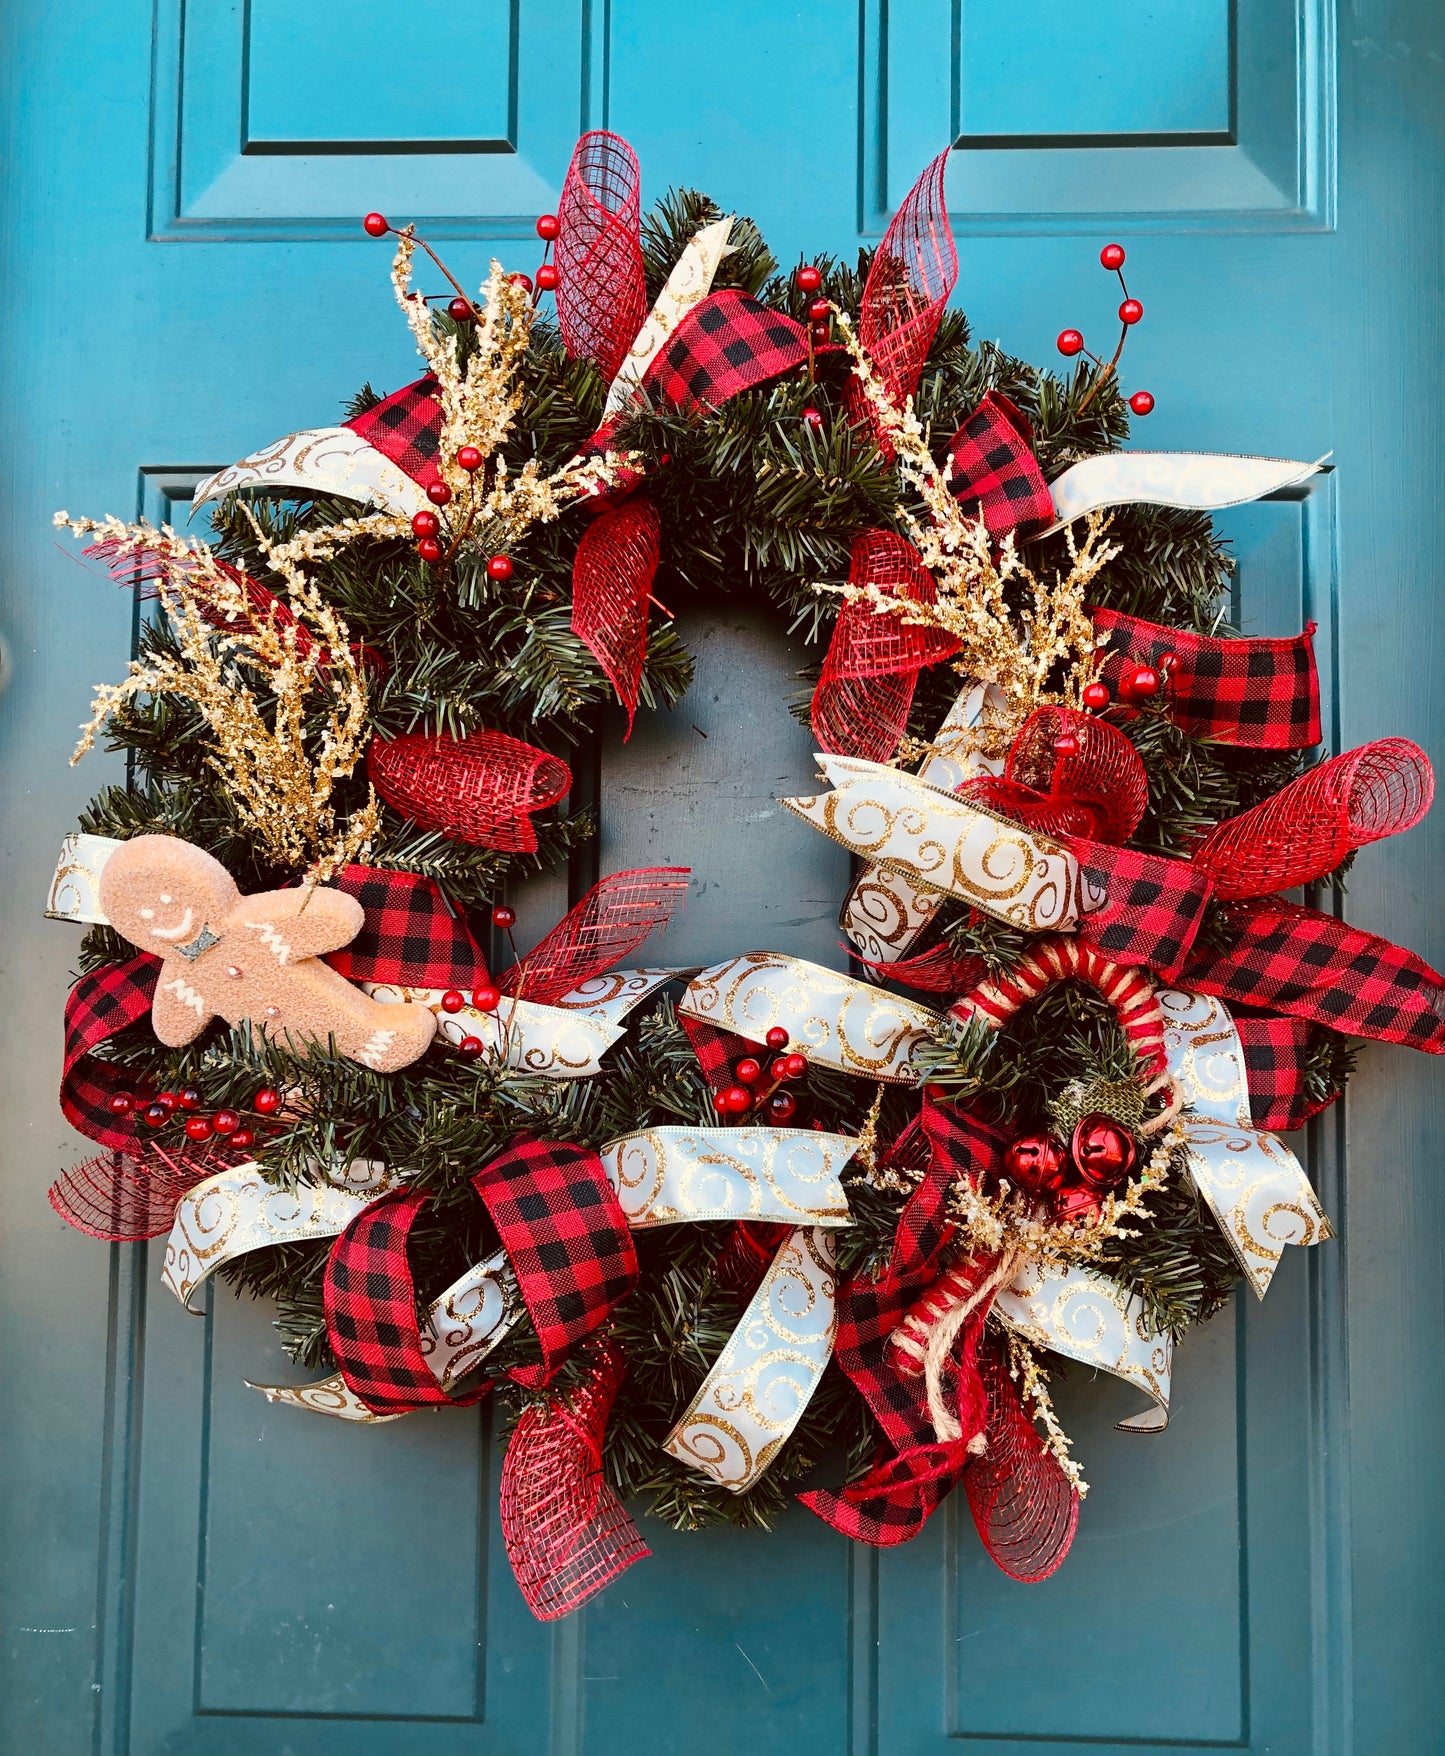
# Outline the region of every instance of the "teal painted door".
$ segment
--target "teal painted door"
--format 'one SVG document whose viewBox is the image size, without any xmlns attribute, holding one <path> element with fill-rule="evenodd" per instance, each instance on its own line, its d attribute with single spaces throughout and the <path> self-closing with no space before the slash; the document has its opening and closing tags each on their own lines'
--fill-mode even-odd
<svg viewBox="0 0 1445 1756">
<path fill-rule="evenodd" d="M 203 1322 L 156 1295 L 156 1263 L 67 1233 L 45 1205 L 45 1185 L 77 1152 L 56 1111 L 60 1004 L 76 940 L 39 914 L 56 845 L 101 773 L 63 766 L 92 684 L 123 666 L 132 609 L 51 544 L 51 510 L 178 512 L 199 474 L 299 425 L 324 424 L 363 379 L 391 389 L 415 370 L 361 212 L 416 215 L 473 277 L 493 251 L 528 269 L 532 216 L 552 206 L 577 129 L 605 121 L 636 143 L 650 196 L 687 181 L 760 220 L 782 258 L 875 238 L 915 173 L 947 137 L 962 299 L 980 336 L 1041 359 L 1064 324 L 1107 329 L 1110 303 L 1096 248 L 1119 237 L 1148 317 L 1130 345 L 1129 380 L 1159 398 L 1141 444 L 1335 458 L 1338 471 L 1305 499 L 1231 514 L 1243 625 L 1268 635 L 1319 619 L 1332 744 L 1401 732 L 1445 756 L 1438 597 L 1445 15 L 1427 0 L 1106 0 L 794 0 L 353 0 L 345 7 L 293 0 L 11 0 L 0 19 L 4 166 L 3 565 L 3 1173 L 0 1751 L 6 1756 L 457 1756 L 739 1751 L 815 1756 L 1234 1749 L 1288 1756 L 1410 1756 L 1442 1748 L 1441 1164 L 1445 1135 L 1429 1062 L 1371 1047 L 1347 1101 L 1311 1131 L 1309 1161 L 1342 1240 L 1288 1256 L 1263 1307 L 1239 1302 L 1181 1350 L 1174 1425 L 1153 1441 L 1113 1433 L 1115 1390 L 1076 1378 L 1061 1410 L 1095 1483 L 1071 1560 L 1046 1586 L 1017 1587 L 992 1570 L 954 1506 L 916 1544 L 879 1560 L 798 1512 L 771 1538 L 650 1532 L 657 1553 L 576 1619 L 545 1630 L 524 1613 L 494 1527 L 496 1455 L 485 1415 L 453 1413 L 360 1432 L 267 1406 L 241 1383 L 277 1370 L 268 1312 L 218 1295 Z M 798 656 L 767 620 L 716 607 L 689 617 L 699 679 L 680 711 L 600 746 L 601 865 L 685 860 L 700 879 L 668 954 L 698 960 L 756 946 L 834 959 L 841 859 L 780 826 L 773 802 L 809 773 L 808 744 L 781 707 Z M 1350 917 L 1445 962 L 1433 877 L 1445 859 L 1445 814 L 1360 863 Z M 566 896 L 562 879 L 525 900 L 540 925 Z"/>
</svg>

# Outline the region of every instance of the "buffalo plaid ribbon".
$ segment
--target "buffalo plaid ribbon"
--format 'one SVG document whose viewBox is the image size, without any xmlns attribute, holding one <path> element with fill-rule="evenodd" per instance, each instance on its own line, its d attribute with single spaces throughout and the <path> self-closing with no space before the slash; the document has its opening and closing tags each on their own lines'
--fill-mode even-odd
<svg viewBox="0 0 1445 1756">
<path fill-rule="evenodd" d="M 1116 962 L 1146 966 L 1169 976 L 1178 971 L 1193 943 L 1213 889 L 1209 875 L 1188 862 L 1079 837 L 1061 837 L 1079 861 L 1086 881 L 1107 894 L 1103 907 L 1082 918 L 1079 935 Z"/>
<path fill-rule="evenodd" d="M 65 1046 L 59 1104 L 68 1122 L 80 1132 L 109 1150 L 133 1151 L 137 1145 L 138 1125 L 135 1109 L 122 1117 L 111 1114 L 109 1100 L 132 1085 L 121 1069 L 92 1053 L 111 1036 L 150 1014 L 161 960 L 142 952 L 123 963 L 109 963 L 80 978 L 71 989 L 65 1005 Z"/>
<path fill-rule="evenodd" d="M 714 407 L 807 361 L 806 327 L 737 289 L 724 289 L 703 299 L 676 329 L 670 341 L 650 365 L 644 377 L 643 386 L 676 408 Z"/>
<path fill-rule="evenodd" d="M 1256 1128 L 1273 1132 L 1292 1131 L 1329 1105 L 1333 1097 L 1310 1099 L 1306 1086 L 1305 1063 L 1312 1027 L 1307 1020 L 1286 1016 L 1232 1014 L 1243 1052 L 1251 1117 Z"/>
<path fill-rule="evenodd" d="M 1313 648 L 1314 622 L 1291 638 L 1217 638 L 1165 627 L 1112 610 L 1092 607 L 1088 612 L 1097 629 L 1109 637 L 1101 679 L 1117 692 L 1124 665 L 1157 664 L 1165 652 L 1176 652 L 1179 662 L 1172 669 L 1167 700 L 1170 718 L 1186 732 L 1236 746 L 1263 749 L 1306 749 L 1321 742 L 1319 686 Z"/>
<path fill-rule="evenodd" d="M 437 380 L 429 375 L 395 392 L 369 410 L 344 423 L 425 489 L 441 479 L 436 460 L 440 450 L 442 408 L 436 396 Z"/>
<path fill-rule="evenodd" d="M 430 1405 L 466 1405 L 478 1401 L 491 1387 L 487 1382 L 462 1395 L 450 1396 L 442 1389 L 422 1350 L 415 1291 L 406 1251 L 407 1237 L 418 1214 L 431 1198 L 426 1191 L 402 1189 L 381 1197 L 364 1208 L 337 1238 L 326 1266 L 323 1292 L 328 1338 L 339 1369 L 350 1390 L 374 1413 L 391 1415 Z"/>
<path fill-rule="evenodd" d="M 1019 541 L 1040 534 L 1055 522 L 1055 508 L 1032 447 L 1031 428 L 1025 416 L 1006 396 L 991 390 L 953 436 L 949 446 L 950 462 L 948 486 L 967 511 L 982 518 L 991 538 L 998 541 L 1012 531 Z"/>
<path fill-rule="evenodd" d="M 737 1060 L 752 1053 L 756 1045 L 741 1036 L 681 1013 L 679 1017 L 707 1084 L 714 1094 L 735 1083 L 733 1069 Z"/>
<path fill-rule="evenodd" d="M 463 921 L 451 910 L 436 883 L 418 875 L 350 864 L 333 879 L 334 886 L 360 901 L 366 916 L 362 929 L 346 947 L 328 955 L 325 961 L 349 980 L 390 983 L 409 988 L 467 989 L 489 981 L 485 959 Z"/>
<path fill-rule="evenodd" d="M 600 1326 L 637 1281 L 638 1267 L 631 1233 L 598 1154 L 590 1149 L 562 1143 L 530 1142 L 516 1146 L 492 1161 L 473 1180 L 505 1247 L 542 1349 L 542 1366 L 516 1368 L 511 1375 L 517 1382 L 534 1387 L 548 1383 L 573 1349 Z"/>
</svg>

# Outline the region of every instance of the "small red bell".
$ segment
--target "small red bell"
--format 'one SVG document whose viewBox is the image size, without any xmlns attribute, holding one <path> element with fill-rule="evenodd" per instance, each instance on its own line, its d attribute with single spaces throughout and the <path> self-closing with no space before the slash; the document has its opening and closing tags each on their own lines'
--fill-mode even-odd
<svg viewBox="0 0 1445 1756">
<path fill-rule="evenodd" d="M 1045 1134 L 1025 1134 L 1014 1139 L 1005 1151 L 1003 1174 L 1014 1187 L 1035 1195 L 1058 1189 L 1066 1178 L 1066 1163 L 1064 1150 L 1056 1140 Z"/>
<path fill-rule="evenodd" d="M 1079 1187 L 1074 1187 L 1058 1193 L 1054 1199 L 1053 1216 L 1055 1223 L 1067 1226 L 1074 1226 L 1091 1219 L 1099 1211 L 1099 1198 L 1091 1189 Z"/>
<path fill-rule="evenodd" d="M 1132 1136 L 1108 1116 L 1100 1113 L 1083 1116 L 1073 1132 L 1070 1150 L 1074 1165 L 1081 1179 L 1089 1189 L 1102 1192 L 1112 1189 L 1128 1177 L 1136 1162 L 1136 1149 Z"/>
</svg>

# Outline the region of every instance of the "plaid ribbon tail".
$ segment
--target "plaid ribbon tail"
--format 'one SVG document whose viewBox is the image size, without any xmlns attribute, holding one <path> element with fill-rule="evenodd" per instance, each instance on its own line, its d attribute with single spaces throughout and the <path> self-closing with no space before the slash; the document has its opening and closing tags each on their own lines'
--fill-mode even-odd
<svg viewBox="0 0 1445 1756">
<path fill-rule="evenodd" d="M 1307 1083 L 1307 1055 L 1314 1026 L 1301 1017 L 1231 1014 L 1243 1050 L 1251 1118 L 1255 1128 L 1271 1132 L 1295 1131 L 1338 1099 L 1342 1086 L 1323 1096 L 1310 1096 Z"/>
<path fill-rule="evenodd" d="M 679 1019 L 688 1038 L 706 1083 L 714 1094 L 735 1083 L 733 1069 L 738 1060 L 752 1053 L 755 1045 L 741 1036 L 680 1012 Z"/>
<path fill-rule="evenodd" d="M 1019 542 L 1040 534 L 1055 522 L 1055 509 L 1033 448 L 1030 422 L 1009 398 L 991 390 L 953 436 L 949 446 L 950 464 L 948 486 L 968 514 L 982 518 L 991 539 L 998 543 L 1011 531 Z"/>
<path fill-rule="evenodd" d="M 407 987 L 465 990 L 488 982 L 487 965 L 478 945 L 433 880 L 412 874 L 354 864 L 343 868 L 331 882 L 361 903 L 366 916 L 361 930 L 349 944 L 324 959 L 339 974 L 354 982 L 378 982 Z"/>
<path fill-rule="evenodd" d="M 588 1148 L 562 1143 L 526 1142 L 499 1156 L 472 1179 L 506 1250 L 542 1350 L 541 1365 L 515 1368 L 510 1374 L 515 1381 L 533 1388 L 547 1385 L 574 1349 L 596 1331 L 637 1281 L 638 1267 L 631 1233 L 598 1154 Z"/>
<path fill-rule="evenodd" d="M 150 1011 L 161 965 L 159 959 L 143 952 L 125 962 L 106 964 L 77 980 L 64 1004 L 65 1046 L 59 1105 L 71 1126 L 108 1150 L 135 1154 L 139 1140 L 136 1109 L 115 1117 L 109 1107 L 111 1098 L 130 1089 L 131 1082 L 122 1070 L 91 1052 L 116 1033 L 146 1017 Z"/>
<path fill-rule="evenodd" d="M 1213 888 L 1208 874 L 1188 862 L 1074 836 L 1061 837 L 1077 858 L 1087 884 L 1106 895 L 1104 907 L 1083 917 L 1078 935 L 1116 963 L 1146 966 L 1168 977 L 1177 975 L 1194 942 Z"/>
<path fill-rule="evenodd" d="M 843 1535 L 874 1547 L 893 1547 L 912 1540 L 921 1533 L 929 1517 L 965 1475 L 970 1458 L 964 1441 L 949 1444 L 927 1443 L 909 1448 L 875 1464 L 866 1474 L 839 1490 L 821 1489 L 798 1495 L 799 1502 Z"/>
<path fill-rule="evenodd" d="M 443 416 L 435 378 L 429 375 L 395 392 L 370 409 L 343 424 L 393 462 L 423 489 L 441 480 L 437 459 L 440 449 Z"/>
</svg>

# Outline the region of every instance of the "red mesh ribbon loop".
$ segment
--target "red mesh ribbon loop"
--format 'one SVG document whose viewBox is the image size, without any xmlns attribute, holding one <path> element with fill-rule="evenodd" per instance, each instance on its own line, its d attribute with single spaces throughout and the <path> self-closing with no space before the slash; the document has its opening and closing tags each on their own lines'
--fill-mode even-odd
<svg viewBox="0 0 1445 1756">
<path fill-rule="evenodd" d="M 1117 693 L 1124 670 L 1145 663 L 1156 665 L 1167 651 L 1179 655 L 1169 681 L 1167 704 L 1170 718 L 1186 732 L 1240 747 L 1267 749 L 1309 749 L 1321 740 L 1319 688 L 1312 641 L 1315 626 L 1312 622 L 1300 635 L 1286 639 L 1210 637 L 1162 626 L 1112 610 L 1091 607 L 1088 615 L 1109 641 L 1101 678 Z"/>
<path fill-rule="evenodd" d="M 366 916 L 360 932 L 346 947 L 327 955 L 325 961 L 348 980 L 381 982 L 406 987 L 468 989 L 488 982 L 487 966 L 481 951 L 434 881 L 417 875 L 353 864 L 343 869 L 333 881 L 334 886 L 360 901 Z"/>
<path fill-rule="evenodd" d="M 1010 399 L 991 390 L 950 440 L 949 488 L 971 516 L 981 517 L 991 538 L 997 542 L 1012 531 L 1019 541 L 1040 534 L 1054 523 L 1056 510 L 1033 449 L 1030 423 Z"/>
<path fill-rule="evenodd" d="M 957 957 L 945 942 L 909 958 L 893 961 L 873 961 L 854 953 L 858 960 L 881 981 L 895 981 L 922 992 L 956 994 L 973 986 L 985 972 L 984 960 L 975 956 Z"/>
<path fill-rule="evenodd" d="M 1445 1053 L 1445 979 L 1413 953 L 1317 911 L 1271 898 L 1237 904 L 1228 911 L 1236 936 L 1227 952 L 1203 954 L 1187 963 L 1178 979 L 1182 987 L 1219 996 L 1230 1002 L 1301 1018 L 1344 1033 L 1408 1045 L 1429 1053 Z"/>
<path fill-rule="evenodd" d="M 368 771 L 379 795 L 394 809 L 422 827 L 460 841 L 505 852 L 534 852 L 539 844 L 530 813 L 553 806 L 570 790 L 573 775 L 564 760 L 502 733 L 481 730 L 459 739 L 444 735 L 407 734 L 388 741 L 374 736 L 367 752 Z"/>
<path fill-rule="evenodd" d="M 879 762 L 889 760 L 905 731 L 919 670 L 957 652 L 958 641 L 939 629 L 907 624 L 901 616 L 881 610 L 865 599 L 846 600 L 834 630 L 811 705 L 811 725 L 822 750 Z M 867 530 L 854 539 L 850 559 L 850 585 L 876 588 L 885 598 L 932 604 L 936 598 L 936 586 L 914 547 L 903 538 L 884 530 Z"/>
<path fill-rule="evenodd" d="M 980 776 L 964 783 L 960 792 L 1042 833 L 1057 836 L 1077 835 L 1113 843 L 1125 843 L 1143 818 L 1148 796 L 1147 772 L 1135 748 L 1117 727 L 1095 716 L 1062 706 L 1049 706 L 1030 714 L 1013 741 L 1002 777 Z M 1054 741 L 1067 732 L 1078 744 L 1074 754 L 1060 755 Z"/>
<path fill-rule="evenodd" d="M 425 1406 L 474 1404 L 491 1388 L 487 1382 L 460 1397 L 444 1392 L 422 1351 L 414 1285 L 406 1251 L 407 1237 L 418 1214 L 431 1198 L 426 1191 L 402 1189 L 383 1196 L 363 1209 L 337 1238 L 326 1266 L 323 1292 L 328 1339 L 345 1383 L 373 1414 L 400 1414 Z"/>
<path fill-rule="evenodd" d="M 547 1384 L 572 1351 L 604 1322 L 617 1302 L 635 1285 L 638 1269 L 631 1233 L 598 1154 L 590 1149 L 563 1143 L 527 1142 L 493 1159 L 473 1180 L 507 1252 L 542 1351 L 541 1366 L 515 1368 L 510 1375 L 516 1382 L 535 1387 Z"/>
<path fill-rule="evenodd" d="M 870 266 L 858 315 L 858 337 L 884 387 L 898 407 L 915 391 L 929 350 L 957 276 L 957 255 L 947 215 L 944 184 L 948 152 L 947 148 L 924 170 L 890 224 Z M 876 419 L 855 384 L 850 386 L 849 408 L 854 419 L 866 418 L 877 434 Z"/>
<path fill-rule="evenodd" d="M 539 1620 L 552 1622 L 582 1605 L 633 1564 L 652 1553 L 603 1474 L 602 1451 L 607 1418 L 626 1368 L 620 1350 L 613 1345 L 603 1345 L 583 1384 L 524 1410 L 509 1441 L 500 1484 L 500 1518 L 508 1557 L 527 1606 Z"/>
<path fill-rule="evenodd" d="M 690 867 L 637 868 L 603 878 L 559 924 L 499 979 L 504 992 L 542 1004 L 552 1003 L 592 977 L 605 972 L 640 947 L 653 931 L 664 928 L 686 893 Z"/>
<path fill-rule="evenodd" d="M 644 496 L 636 496 L 604 512 L 586 529 L 579 542 L 573 566 L 572 631 L 593 654 L 627 711 L 629 738 L 640 692 L 646 649 L 649 601 L 660 555 L 660 519 L 654 504 Z"/>
<path fill-rule="evenodd" d="M 109 1242 L 137 1242 L 160 1235 L 172 1226 L 178 1201 L 217 1167 L 213 1164 L 202 1169 L 151 1144 L 143 1157 L 120 1152 L 96 1156 L 70 1169 L 52 1185 L 47 1195 L 52 1209 L 72 1227 L 92 1237 Z"/>
<path fill-rule="evenodd" d="M 70 990 L 65 1005 L 65 1047 L 59 1107 L 75 1129 L 109 1150 L 134 1153 L 139 1136 L 136 1112 L 117 1117 L 108 1109 L 111 1097 L 132 1089 L 124 1070 L 91 1053 L 111 1036 L 149 1015 L 160 968 L 160 959 L 143 952 L 123 963 L 106 964 L 79 979 Z"/>
<path fill-rule="evenodd" d="M 1053 1574 L 1067 1556 L 1078 1525 L 1079 1492 L 1041 1440 L 1008 1373 L 1001 1349 L 990 1345 L 981 1351 L 980 1368 L 989 1410 L 984 1454 L 971 1460 L 962 1480 L 980 1537 L 991 1558 L 1011 1579 L 1034 1584 Z"/>
<path fill-rule="evenodd" d="M 1215 826 L 1192 845 L 1192 862 L 1210 874 L 1220 900 L 1239 900 L 1270 895 L 1313 881 L 1334 870 L 1350 852 L 1373 841 L 1409 830 L 1426 814 L 1433 796 L 1433 773 L 1426 754 L 1410 740 L 1394 738 L 1375 741 L 1317 765 L 1256 806 Z"/>
<path fill-rule="evenodd" d="M 424 489 L 441 480 L 438 463 L 443 416 L 435 379 L 429 375 L 396 391 L 370 409 L 344 423 Z"/>
<path fill-rule="evenodd" d="M 566 348 L 573 357 L 592 361 L 608 383 L 614 378 L 646 317 L 647 305 L 640 241 L 640 169 L 635 153 L 624 139 L 603 129 L 583 133 L 574 150 L 559 201 L 560 232 L 555 245 L 559 280 L 555 295 L 559 325 Z"/>
</svg>

